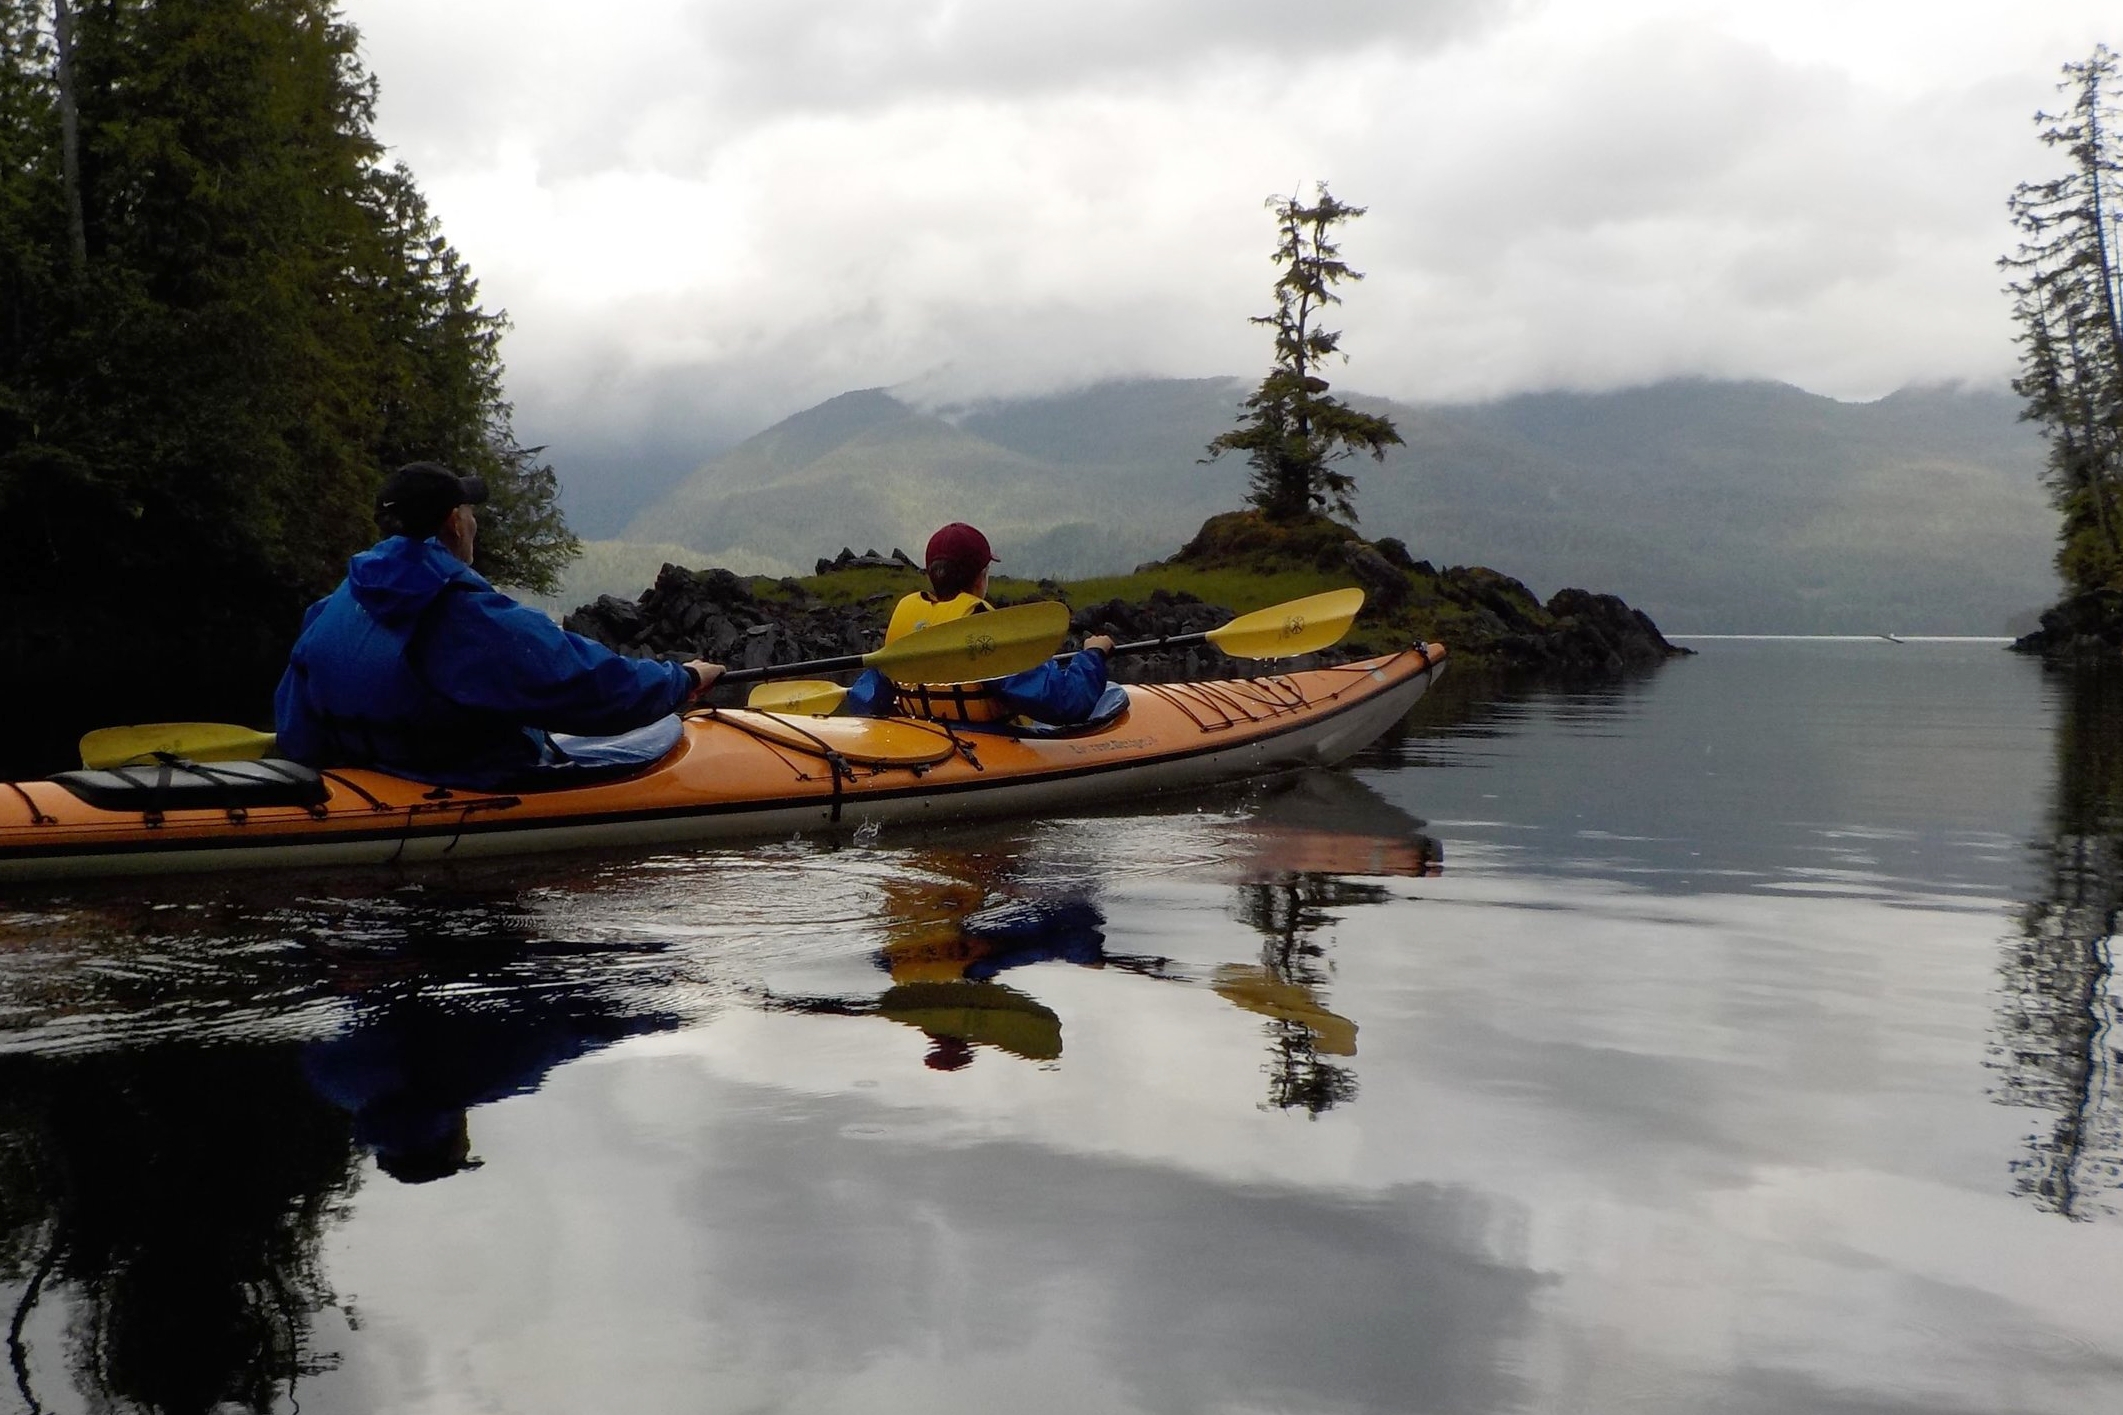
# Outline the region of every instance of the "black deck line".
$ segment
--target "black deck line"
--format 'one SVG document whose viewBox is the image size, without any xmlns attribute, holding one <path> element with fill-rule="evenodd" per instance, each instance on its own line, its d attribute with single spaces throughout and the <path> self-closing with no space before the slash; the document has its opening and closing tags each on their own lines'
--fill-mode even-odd
<svg viewBox="0 0 2123 1415">
<path fill-rule="evenodd" d="M 501 834 L 520 831 L 570 829 L 649 821 L 737 815 L 826 804 L 826 793 L 791 797 L 513 821 L 490 817 L 479 823 L 442 821 L 433 826 L 336 831 L 309 836 L 281 835 L 264 842 L 245 839 L 240 831 L 176 844 L 150 836 L 136 840 L 67 843 L 0 849 L 0 861 L 60 859 L 84 856 L 246 849 L 269 850 L 303 845 L 318 846 Z M 846 798 L 846 806 L 916 796 L 939 797 L 991 791 L 1007 786 L 1051 783 L 1111 772 L 1185 761 L 1241 745 L 1267 743 L 1291 731 L 1329 721 L 1421 677 L 1428 677 L 1444 660 L 1429 660 L 1418 672 L 1379 693 L 1368 694 L 1276 730 L 1236 742 L 1213 743 L 1160 755 L 1015 776 L 999 781 L 972 780 L 962 783 L 912 786 L 863 792 Z"/>
</svg>

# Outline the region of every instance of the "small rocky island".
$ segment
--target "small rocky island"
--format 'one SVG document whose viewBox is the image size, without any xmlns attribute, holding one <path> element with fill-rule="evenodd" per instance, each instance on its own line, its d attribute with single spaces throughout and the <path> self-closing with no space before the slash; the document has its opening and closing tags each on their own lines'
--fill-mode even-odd
<svg viewBox="0 0 2123 1415">
<path fill-rule="evenodd" d="M 1286 526 L 1248 511 L 1213 517 L 1177 554 L 1118 577 L 1068 582 L 999 579 L 990 590 L 997 604 L 1053 598 L 1071 605 L 1072 640 L 1103 631 L 1125 642 L 1209 630 L 1264 604 L 1353 583 L 1367 590 L 1366 604 L 1347 640 L 1306 663 L 1340 662 L 1425 641 L 1444 642 L 1460 668 L 1575 680 L 1616 677 L 1690 652 L 1669 644 L 1649 617 L 1612 595 L 1565 587 L 1543 603 L 1522 582 L 1485 567 L 1434 568 L 1392 537 L 1369 543 L 1344 524 L 1322 517 Z M 568 614 L 564 626 L 625 653 L 706 658 L 745 668 L 871 651 L 878 646 L 893 602 L 923 582 L 906 553 L 844 550 L 805 579 L 746 578 L 725 570 L 664 566 L 655 583 L 635 601 L 607 595 Z M 1232 661 L 1213 648 L 1200 646 L 1177 652 L 1128 655 L 1112 666 L 1120 682 L 1227 676 Z"/>
</svg>

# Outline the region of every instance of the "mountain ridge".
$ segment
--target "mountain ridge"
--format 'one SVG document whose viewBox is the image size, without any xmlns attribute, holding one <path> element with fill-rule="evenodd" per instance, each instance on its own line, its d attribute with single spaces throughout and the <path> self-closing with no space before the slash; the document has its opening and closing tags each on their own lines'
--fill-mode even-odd
<svg viewBox="0 0 2123 1415">
<path fill-rule="evenodd" d="M 2039 482 L 2043 446 L 2007 394 L 1918 386 L 1870 403 L 1845 403 L 1768 381 L 1676 380 L 1607 394 L 1535 393 L 1479 404 L 1411 404 L 1351 393 L 1349 403 L 1396 419 L 1407 442 L 1381 464 L 1353 461 L 1363 531 L 1402 539 L 1415 555 L 1442 564 L 1484 564 L 1550 590 L 1567 584 L 1619 594 L 1673 632 L 2003 633 L 2010 621 L 2054 600 L 2054 517 Z M 843 546 L 916 549 L 942 520 L 969 519 L 986 529 L 1011 573 L 1079 578 L 1170 554 L 1207 516 L 1242 504 L 1248 468 L 1236 458 L 1200 463 L 1206 441 L 1231 425 L 1248 386 L 1237 378 L 1120 380 L 1050 395 L 925 410 L 880 389 L 853 390 L 792 416 L 712 460 L 634 517 L 625 539 L 677 543 L 732 568 L 804 569 Z"/>
</svg>

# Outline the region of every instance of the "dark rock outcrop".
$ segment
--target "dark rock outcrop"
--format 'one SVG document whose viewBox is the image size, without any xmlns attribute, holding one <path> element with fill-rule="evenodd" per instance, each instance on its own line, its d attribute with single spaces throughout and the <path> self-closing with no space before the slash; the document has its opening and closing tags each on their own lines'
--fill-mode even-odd
<svg viewBox="0 0 2123 1415">
<path fill-rule="evenodd" d="M 815 574 L 820 575 L 853 569 L 872 568 L 920 570 L 902 549 L 895 547 L 889 556 L 880 555 L 873 547 L 858 556 L 851 548 L 843 547 L 838 556 L 830 559 L 820 558 L 815 563 Z"/>
<path fill-rule="evenodd" d="M 1650 666 L 1686 652 L 1669 643 L 1646 614 L 1630 607 L 1617 596 L 1564 587 L 1551 597 L 1544 607 L 1555 622 L 1548 635 L 1554 667 L 1549 670 L 1580 674 L 1613 673 Z"/>
<path fill-rule="evenodd" d="M 1136 603 L 1115 599 L 1074 611 L 1071 621 L 1073 639 L 1104 632 L 1124 644 L 1216 630 L 1233 617 L 1231 610 L 1204 602 L 1189 593 L 1154 590 L 1145 602 Z M 1113 680 L 1124 682 L 1156 682 L 1230 676 L 1232 661 L 1212 645 L 1196 644 L 1184 648 L 1140 651 L 1117 658 L 1110 667 Z"/>
<path fill-rule="evenodd" d="M 2123 591 L 2105 588 L 2075 595 L 2041 614 L 2039 630 L 2016 639 L 2011 646 L 2014 651 L 2035 654 L 2052 661 L 2075 663 L 2123 660 Z"/>
<path fill-rule="evenodd" d="M 829 605 L 809 594 L 795 581 L 783 581 L 772 598 L 759 597 L 745 580 L 721 568 L 694 572 L 666 563 L 653 586 L 637 602 L 606 596 L 567 615 L 563 627 L 628 654 L 678 659 L 703 658 L 740 668 L 865 652 L 875 647 L 891 595 L 875 596 L 882 604 Z"/>
<path fill-rule="evenodd" d="M 1342 548 L 1342 558 L 1348 569 L 1366 592 L 1367 603 L 1386 613 L 1397 610 L 1408 600 L 1411 588 L 1405 565 L 1398 566 L 1378 548 L 1353 541 Z M 1403 549 L 1402 558 L 1407 559 Z"/>
<path fill-rule="evenodd" d="M 1573 588 L 1559 591 L 1545 605 L 1520 581 L 1483 567 L 1454 567 L 1440 572 L 1428 562 L 1413 558 L 1404 542 L 1391 537 L 1367 544 L 1352 527 L 1320 515 L 1285 523 L 1272 521 L 1253 510 L 1211 517 L 1170 563 L 1210 570 L 1242 570 L 1266 575 L 1295 570 L 1320 570 L 1352 577 L 1367 591 L 1366 609 L 1358 624 L 1375 647 L 1419 637 L 1442 640 L 1466 665 L 1550 677 L 1607 677 L 1688 653 L 1665 640 L 1651 620 L 1615 597 Z"/>
<path fill-rule="evenodd" d="M 1372 544 L 1372 549 L 1389 564 L 1401 570 L 1414 570 L 1420 562 L 1413 560 L 1404 542 L 1394 537 L 1383 537 Z"/>
<path fill-rule="evenodd" d="M 1421 637 L 1443 640 L 1465 666 L 1567 678 L 1610 677 L 1689 652 L 1669 644 L 1649 618 L 1614 596 L 1567 587 L 1542 604 L 1522 582 L 1483 567 L 1434 568 L 1409 557 L 1398 543 L 1376 547 L 1351 539 L 1330 541 L 1322 550 L 1368 591 L 1355 642 L 1276 666 L 1287 670 L 1349 660 Z M 853 603 L 830 604 L 792 579 L 756 593 L 754 583 L 719 568 L 696 572 L 666 564 L 651 589 L 634 602 L 608 595 L 567 615 L 565 627 L 625 653 L 678 659 L 700 657 L 744 668 L 863 653 L 877 648 L 895 595 L 884 591 Z M 1092 633 L 1107 633 L 1125 644 L 1210 631 L 1230 621 L 1233 611 L 1183 592 L 1157 589 L 1141 602 L 1114 599 L 1073 609 L 1068 649 Z M 1112 665 L 1115 679 L 1134 682 L 1223 677 L 1249 670 L 1208 644 L 1132 653 Z M 1066 599 L 1065 587 L 1045 582 L 1036 597 Z"/>
<path fill-rule="evenodd" d="M 1573 588 L 1560 589 L 1543 605 L 1523 583 L 1484 567 L 1453 567 L 1435 573 L 1436 613 L 1442 639 L 1455 650 L 1506 670 L 1558 678 L 1608 677 L 1691 653 L 1668 642 L 1650 618 L 1615 596 Z"/>
</svg>

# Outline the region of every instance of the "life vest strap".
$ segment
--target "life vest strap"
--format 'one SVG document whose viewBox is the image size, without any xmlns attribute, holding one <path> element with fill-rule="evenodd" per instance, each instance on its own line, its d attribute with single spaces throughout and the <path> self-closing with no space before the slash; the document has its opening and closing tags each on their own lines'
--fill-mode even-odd
<svg viewBox="0 0 2123 1415">
<path fill-rule="evenodd" d="M 1011 716 L 1011 711 L 996 691 L 982 683 L 901 685 L 896 691 L 896 706 L 902 715 L 937 721 L 973 723 L 999 722 Z"/>
</svg>

